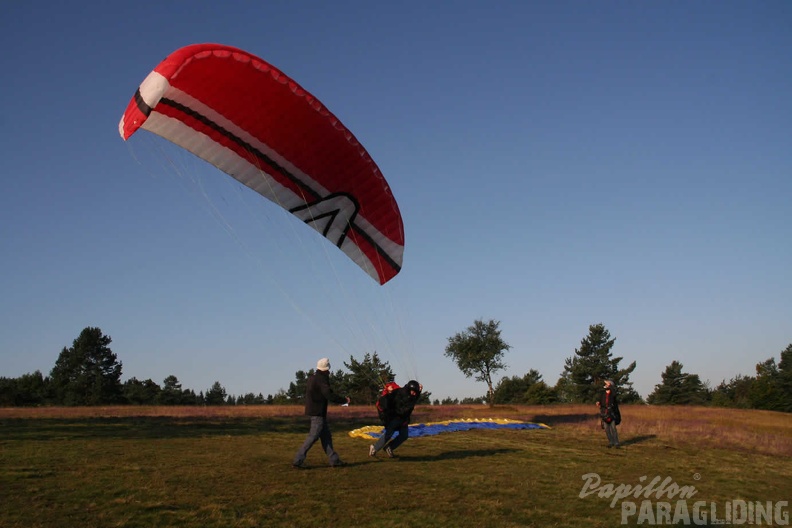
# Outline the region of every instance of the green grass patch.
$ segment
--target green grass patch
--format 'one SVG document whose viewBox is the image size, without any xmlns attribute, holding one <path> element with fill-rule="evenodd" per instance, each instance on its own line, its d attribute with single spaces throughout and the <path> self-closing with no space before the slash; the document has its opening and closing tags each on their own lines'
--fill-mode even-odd
<svg viewBox="0 0 792 528">
<path fill-rule="evenodd" d="M 330 469 L 318 443 L 309 453 L 306 470 L 294 470 L 289 462 L 307 434 L 308 422 L 298 409 L 182 409 L 134 408 L 43 410 L 0 410 L 0 526 L 7 527 L 299 527 L 421 526 L 426 527 L 482 526 L 611 527 L 621 523 L 621 505 L 611 508 L 609 499 L 591 495 L 580 499 L 584 475 L 597 472 L 603 483 L 638 485 L 640 477 L 669 477 L 679 485 L 696 487 L 695 501 L 789 501 L 792 478 L 792 416 L 781 413 L 684 408 L 684 419 L 675 416 L 679 409 L 625 406 L 621 436 L 623 449 L 609 449 L 590 408 L 577 406 L 485 408 L 487 407 L 421 407 L 416 417 L 423 422 L 460 417 L 503 417 L 548 423 L 549 430 L 478 430 L 411 439 L 400 449 L 399 459 L 368 458 L 368 441 L 347 436 L 347 431 L 377 422 L 370 409 L 333 409 L 330 420 L 336 448 L 348 466 Z"/>
</svg>

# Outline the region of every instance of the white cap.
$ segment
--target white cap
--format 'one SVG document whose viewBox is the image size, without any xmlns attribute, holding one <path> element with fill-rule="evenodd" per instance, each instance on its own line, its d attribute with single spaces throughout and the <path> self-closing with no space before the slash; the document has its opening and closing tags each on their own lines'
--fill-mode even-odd
<svg viewBox="0 0 792 528">
<path fill-rule="evenodd" d="M 324 371 L 328 371 L 330 368 L 330 363 L 328 358 L 321 358 L 317 363 L 317 370 Z"/>
</svg>

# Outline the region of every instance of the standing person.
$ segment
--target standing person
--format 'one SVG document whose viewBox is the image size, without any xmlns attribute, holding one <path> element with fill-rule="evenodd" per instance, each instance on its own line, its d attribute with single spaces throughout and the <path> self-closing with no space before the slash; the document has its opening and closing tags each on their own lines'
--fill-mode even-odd
<svg viewBox="0 0 792 528">
<path fill-rule="evenodd" d="M 304 443 L 295 455 L 292 464 L 295 468 L 302 468 L 305 460 L 307 453 L 316 441 L 320 440 L 323 448 L 328 457 L 331 466 L 336 467 L 344 464 L 337 453 L 333 449 L 331 433 L 327 421 L 327 408 L 329 402 L 350 404 L 350 398 L 336 395 L 330 387 L 329 378 L 330 364 L 328 358 L 322 358 L 317 363 L 316 372 L 308 377 L 305 401 L 305 414 L 311 417 L 309 432 Z"/>
<path fill-rule="evenodd" d="M 596 404 L 599 409 L 602 426 L 606 433 L 609 443 L 609 447 L 620 447 L 616 426 L 620 424 L 621 420 L 620 412 L 616 395 L 614 382 L 610 380 L 604 380 L 604 390 Z"/>
<path fill-rule="evenodd" d="M 411 415 L 422 391 L 422 385 L 412 379 L 404 387 L 394 390 L 381 399 L 384 417 L 385 427 L 384 433 L 375 444 L 369 446 L 369 456 L 375 456 L 378 451 L 384 448 L 387 455 L 393 459 L 395 450 L 407 440 L 409 435 L 408 426 Z M 391 442 L 391 439 L 395 432 L 399 432 L 397 438 Z"/>
</svg>

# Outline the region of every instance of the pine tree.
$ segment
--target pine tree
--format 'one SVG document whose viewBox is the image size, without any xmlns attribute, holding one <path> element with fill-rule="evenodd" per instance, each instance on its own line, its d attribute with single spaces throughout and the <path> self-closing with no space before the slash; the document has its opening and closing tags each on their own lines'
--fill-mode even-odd
<svg viewBox="0 0 792 528">
<path fill-rule="evenodd" d="M 205 397 L 205 401 L 206 405 L 224 405 L 228 402 L 226 400 L 227 396 L 226 389 L 221 385 L 219 381 L 215 381 L 211 388 L 207 390 Z"/>
<path fill-rule="evenodd" d="M 300 370 L 295 373 L 295 381 L 290 383 L 288 390 L 286 392 L 289 402 L 295 404 L 303 404 L 307 387 L 307 382 L 309 374 L 313 373 L 313 370 L 307 372 Z"/>
<path fill-rule="evenodd" d="M 185 392 L 182 388 L 182 386 L 178 379 L 175 375 L 168 375 L 163 381 L 163 385 L 158 397 L 158 403 L 164 405 L 176 405 L 193 404 L 195 403 L 194 398 L 185 397 Z"/>
<path fill-rule="evenodd" d="M 590 403 L 596 400 L 602 388 L 602 382 L 607 379 L 612 380 L 616 385 L 621 402 L 627 403 L 640 400 L 640 396 L 633 389 L 629 377 L 636 367 L 636 362 L 631 363 L 625 370 L 618 367 L 623 357 L 612 357 L 611 350 L 616 340 L 611 337 L 610 332 L 601 324 L 589 325 L 589 335 L 582 340 L 580 348 L 575 350 L 575 356 L 565 359 L 565 370 L 562 376 L 567 379 L 566 395 L 571 401 L 579 403 Z"/>
<path fill-rule="evenodd" d="M 388 380 L 394 376 L 392 369 L 387 361 L 382 361 L 375 350 L 372 354 L 366 353 L 361 362 L 350 356 L 349 362 L 344 361 L 344 366 L 351 371 L 344 382 L 334 381 L 334 388 L 338 393 L 349 394 L 353 402 L 373 405 Z M 400 386 L 406 384 L 408 380 L 401 380 Z"/>
<path fill-rule="evenodd" d="M 783 376 L 782 371 L 776 363 L 774 358 L 769 359 L 756 365 L 756 376 L 749 391 L 749 397 L 752 408 L 781 411 L 788 410 L 789 407 L 787 399 L 789 394 L 785 394 L 783 387 Z"/>
<path fill-rule="evenodd" d="M 105 336 L 99 328 L 86 327 L 70 348 L 63 348 L 51 372 L 50 376 L 56 403 L 67 405 L 94 405 L 118 403 L 122 401 L 122 386 L 120 382 L 122 365 L 109 347 L 112 340 L 109 336 Z"/>
<path fill-rule="evenodd" d="M 782 394 L 782 410 L 786 412 L 792 412 L 792 343 L 780 354 L 780 360 L 778 364 L 779 373 L 778 384 L 779 389 Z"/>
<path fill-rule="evenodd" d="M 530 390 L 538 391 L 535 387 L 539 384 L 544 385 L 541 374 L 533 368 L 522 377 L 516 376 L 502 378 L 495 388 L 494 395 L 495 404 L 523 404 L 528 403 L 526 399 Z M 535 396 L 536 392 L 530 393 Z"/>
<path fill-rule="evenodd" d="M 661 375 L 662 383 L 655 386 L 653 393 L 648 396 L 647 402 L 651 404 L 664 405 L 700 405 L 706 403 L 709 399 L 709 394 L 707 388 L 701 381 L 698 375 L 683 372 L 683 365 L 675 359 Z"/>
</svg>

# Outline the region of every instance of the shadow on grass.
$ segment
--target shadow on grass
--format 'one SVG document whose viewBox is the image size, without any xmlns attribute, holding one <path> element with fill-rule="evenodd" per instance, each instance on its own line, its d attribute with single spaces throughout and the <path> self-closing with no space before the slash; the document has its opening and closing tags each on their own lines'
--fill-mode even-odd
<svg viewBox="0 0 792 528">
<path fill-rule="evenodd" d="M 621 443 L 622 446 L 627 446 L 636 444 L 650 440 L 655 439 L 658 435 L 646 435 L 636 436 L 623 441 Z"/>
<path fill-rule="evenodd" d="M 407 455 L 398 455 L 398 459 L 405 461 L 420 462 L 465 459 L 475 457 L 481 457 L 520 452 L 520 450 L 511 448 L 500 448 L 496 449 L 480 449 L 460 450 L 443 452 L 436 455 L 423 455 L 419 456 Z"/>
<path fill-rule="evenodd" d="M 394 459 L 390 459 L 383 455 L 363 461 L 353 462 L 346 462 L 343 466 L 339 468 L 326 465 L 306 465 L 297 469 L 301 470 L 320 469 L 325 469 L 337 471 L 349 467 L 357 467 L 386 461 L 391 462 L 433 462 L 447 460 L 457 460 L 478 457 L 492 456 L 500 454 L 508 454 L 518 452 L 521 450 L 509 448 L 495 449 L 461 450 L 445 452 L 435 455 L 424 455 L 418 456 L 397 454 Z"/>
<path fill-rule="evenodd" d="M 308 417 L 236 418 L 168 417 L 103 417 L 99 418 L 58 419 L 12 419 L 0 420 L 0 429 L 5 440 L 47 441 L 86 438 L 160 439 L 175 438 L 189 438 L 211 436 L 231 436 L 254 435 L 269 433 L 292 433 L 307 434 L 309 427 Z M 360 427 L 360 423 L 348 419 L 330 423 L 331 430 Z"/>
<path fill-rule="evenodd" d="M 553 426 L 563 424 L 571 424 L 582 423 L 598 419 L 598 415 L 595 413 L 585 414 L 587 413 L 580 413 L 576 414 L 543 415 L 536 415 L 529 421 L 543 423 L 552 427 Z"/>
</svg>

